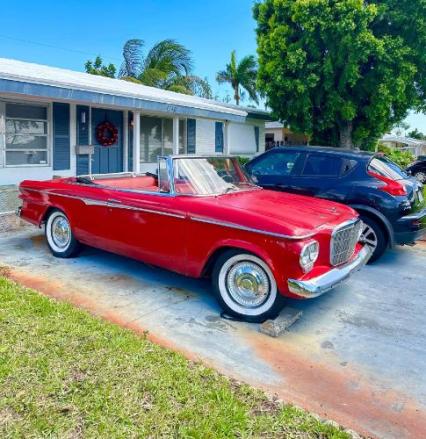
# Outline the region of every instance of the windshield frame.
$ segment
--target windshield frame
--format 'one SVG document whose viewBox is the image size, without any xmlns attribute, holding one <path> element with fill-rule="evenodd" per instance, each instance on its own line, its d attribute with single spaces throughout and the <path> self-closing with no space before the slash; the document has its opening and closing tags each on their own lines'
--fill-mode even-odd
<svg viewBox="0 0 426 439">
<path fill-rule="evenodd" d="M 166 159 L 169 166 L 169 178 L 171 178 L 170 185 L 170 194 L 175 196 L 196 197 L 215 197 L 240 192 L 242 192 L 242 190 L 227 192 L 221 192 L 205 194 L 180 193 L 176 192 L 175 183 L 175 161 L 180 160 L 209 159 L 221 159 L 225 160 L 227 159 L 232 161 L 234 167 L 238 169 L 244 176 L 247 180 L 247 184 L 251 187 L 243 191 L 259 190 L 263 189 L 254 183 L 252 179 L 241 165 L 237 156 L 223 155 L 176 155 L 174 156 L 163 156 L 158 158 L 159 160 Z"/>
</svg>

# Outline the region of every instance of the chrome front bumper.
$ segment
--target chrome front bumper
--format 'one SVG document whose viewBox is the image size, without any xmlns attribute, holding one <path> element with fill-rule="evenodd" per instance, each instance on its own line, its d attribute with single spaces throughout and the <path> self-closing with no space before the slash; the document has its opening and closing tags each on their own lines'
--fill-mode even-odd
<svg viewBox="0 0 426 439">
<path fill-rule="evenodd" d="M 344 265 L 334 268 L 320 276 L 307 280 L 288 279 L 288 288 L 291 293 L 303 298 L 313 298 L 321 295 L 347 280 L 352 273 L 357 271 L 368 262 L 373 252 L 372 248 L 365 244 L 364 246 L 353 260 Z"/>
</svg>

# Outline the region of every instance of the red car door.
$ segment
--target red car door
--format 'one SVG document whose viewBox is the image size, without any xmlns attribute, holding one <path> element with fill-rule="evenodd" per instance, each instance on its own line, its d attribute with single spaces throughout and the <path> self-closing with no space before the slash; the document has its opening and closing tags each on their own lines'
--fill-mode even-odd
<svg viewBox="0 0 426 439">
<path fill-rule="evenodd" d="M 178 197 L 160 193 L 141 193 L 111 190 L 108 195 L 108 215 L 109 239 L 113 248 L 112 251 L 178 272 L 184 272 L 186 251 L 185 243 L 186 223 L 186 213 L 183 209 Z"/>
</svg>

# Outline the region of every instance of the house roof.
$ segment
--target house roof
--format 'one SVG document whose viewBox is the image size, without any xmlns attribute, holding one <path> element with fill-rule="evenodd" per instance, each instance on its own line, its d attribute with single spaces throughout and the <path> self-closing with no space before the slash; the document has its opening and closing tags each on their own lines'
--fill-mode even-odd
<svg viewBox="0 0 426 439">
<path fill-rule="evenodd" d="M 387 134 L 389 135 L 384 135 L 381 139 L 382 142 L 392 142 L 397 143 L 404 144 L 408 146 L 421 146 L 426 145 L 426 141 L 408 137 L 396 136 L 397 135 Z"/>
<path fill-rule="evenodd" d="M 284 128 L 284 124 L 278 121 L 273 121 L 271 122 L 266 122 L 265 125 L 265 129 L 280 129 Z"/>
<path fill-rule="evenodd" d="M 55 99 L 128 108 L 171 113 L 190 116 L 210 117 L 228 120 L 243 121 L 248 117 L 256 117 L 265 120 L 269 118 L 268 113 L 260 110 L 241 108 L 215 101 L 137 84 L 122 80 L 93 75 L 86 73 L 9 59 L 0 58 L 0 92 L 45 97 Z"/>
</svg>

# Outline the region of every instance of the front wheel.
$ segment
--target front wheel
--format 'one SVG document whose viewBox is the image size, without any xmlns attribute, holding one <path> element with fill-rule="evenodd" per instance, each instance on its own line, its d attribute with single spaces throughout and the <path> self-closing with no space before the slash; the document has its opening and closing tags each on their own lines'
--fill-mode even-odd
<svg viewBox="0 0 426 439">
<path fill-rule="evenodd" d="M 47 220 L 45 228 L 45 233 L 47 242 L 51 251 L 54 256 L 62 258 L 67 258 L 75 256 L 78 252 L 80 248 L 80 244 L 75 238 L 72 231 L 69 219 L 67 217 L 62 211 L 55 209 L 50 214 Z"/>
<path fill-rule="evenodd" d="M 269 318 L 275 318 L 283 307 L 283 297 L 279 294 L 276 282 L 270 269 L 266 263 L 261 259 L 254 255 L 236 250 L 229 250 L 220 256 L 214 265 L 212 280 L 216 295 L 219 303 L 226 313 L 239 319 L 251 322 L 262 322 Z"/>
</svg>

